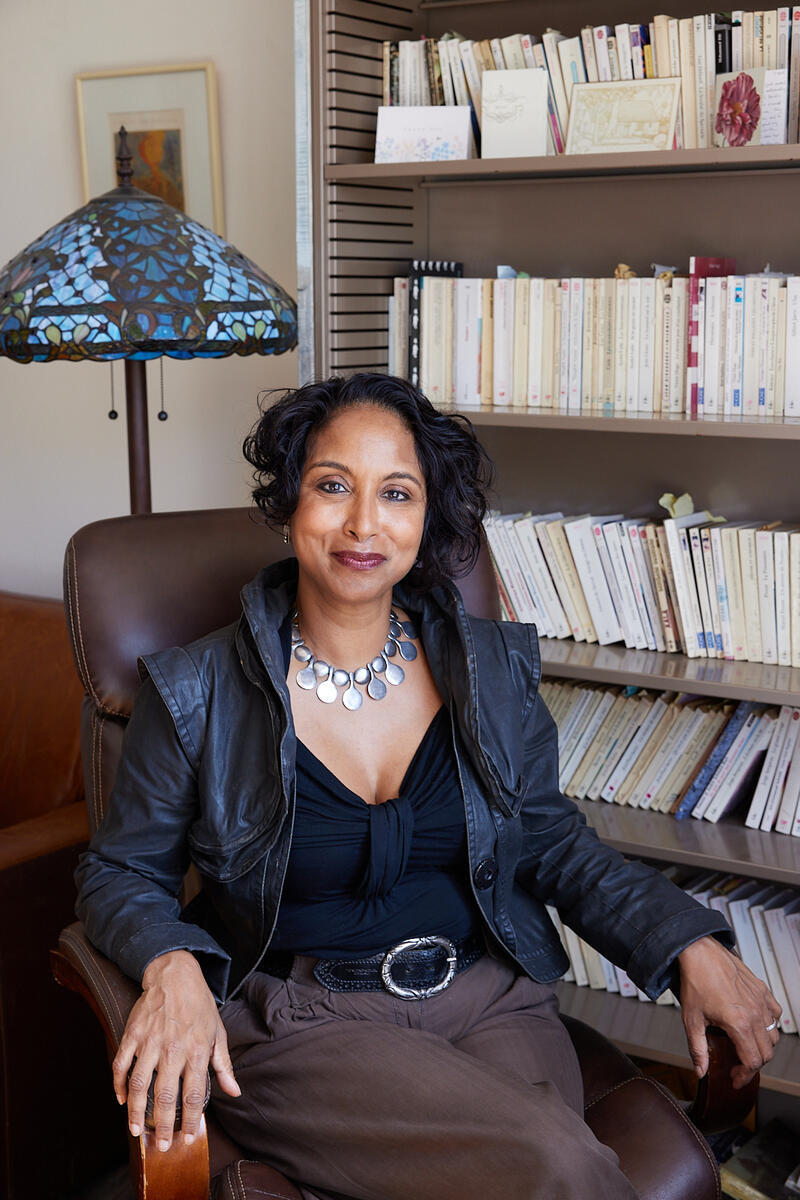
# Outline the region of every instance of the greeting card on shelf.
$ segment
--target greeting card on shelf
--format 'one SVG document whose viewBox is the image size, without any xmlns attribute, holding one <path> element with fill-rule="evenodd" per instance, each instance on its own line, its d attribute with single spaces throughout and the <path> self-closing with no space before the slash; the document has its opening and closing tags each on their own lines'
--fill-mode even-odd
<svg viewBox="0 0 800 1200">
<path fill-rule="evenodd" d="M 474 156 L 470 107 L 460 106 L 382 106 L 378 108 L 375 159 L 375 163 L 455 160 L 468 159 Z"/>
<path fill-rule="evenodd" d="M 547 155 L 548 103 L 548 85 L 546 71 L 539 69 L 488 71 L 483 75 L 482 104 L 481 157 L 486 158 L 525 156 L 543 156 Z"/>
<path fill-rule="evenodd" d="M 787 74 L 785 70 L 774 70 L 758 67 L 744 71 L 720 74 L 716 77 L 714 113 L 714 145 L 720 147 L 737 147 L 753 145 L 782 144 L 786 142 Z"/>
<path fill-rule="evenodd" d="M 680 79 L 657 78 L 607 83 L 575 84 L 572 93 L 566 152 L 570 154 L 595 153 L 615 153 L 644 150 L 668 150 L 672 148 L 680 94 Z"/>
</svg>

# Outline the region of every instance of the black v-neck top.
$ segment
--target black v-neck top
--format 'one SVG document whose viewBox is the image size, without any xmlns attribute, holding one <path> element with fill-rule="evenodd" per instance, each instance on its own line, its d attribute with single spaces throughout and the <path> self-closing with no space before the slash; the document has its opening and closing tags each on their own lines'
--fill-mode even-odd
<svg viewBox="0 0 800 1200">
<path fill-rule="evenodd" d="M 297 742 L 295 815 L 291 849 L 277 925 L 269 948 L 325 958 L 361 957 L 384 951 L 406 937 L 441 934 L 455 940 L 469 935 L 478 924 L 468 880 L 465 815 L 453 746 L 450 716 L 444 705 L 434 716 L 405 773 L 398 796 L 379 804 L 369 804 L 348 788 L 301 742 Z"/>
</svg>

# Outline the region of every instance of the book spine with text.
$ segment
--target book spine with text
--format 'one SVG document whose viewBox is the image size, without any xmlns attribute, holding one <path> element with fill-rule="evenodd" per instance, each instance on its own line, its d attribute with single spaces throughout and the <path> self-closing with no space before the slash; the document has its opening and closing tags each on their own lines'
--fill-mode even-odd
<svg viewBox="0 0 800 1200">
<path fill-rule="evenodd" d="M 791 276 L 787 281 L 786 291 L 787 295 L 786 328 L 786 353 L 784 415 L 788 417 L 800 417 L 800 276 Z"/>
<path fill-rule="evenodd" d="M 614 34 L 610 25 L 601 25 L 593 28 L 598 80 L 600 82 L 611 82 L 612 79 L 608 48 L 608 38 Z"/>
<path fill-rule="evenodd" d="M 634 414 L 638 411 L 639 367 L 641 347 L 642 278 L 633 278 L 628 280 L 627 356 L 626 396 L 625 411 L 629 414 Z"/>
<path fill-rule="evenodd" d="M 421 319 L 420 313 L 422 280 L 426 276 L 436 276 L 459 277 L 463 275 L 463 263 L 443 260 L 422 260 L 414 259 L 409 262 L 408 281 L 408 380 L 416 387 L 420 387 Z"/>
<path fill-rule="evenodd" d="M 569 282 L 570 316 L 569 333 L 567 411 L 575 413 L 581 413 L 582 384 L 583 323 L 585 282 L 583 278 L 572 278 Z"/>
</svg>

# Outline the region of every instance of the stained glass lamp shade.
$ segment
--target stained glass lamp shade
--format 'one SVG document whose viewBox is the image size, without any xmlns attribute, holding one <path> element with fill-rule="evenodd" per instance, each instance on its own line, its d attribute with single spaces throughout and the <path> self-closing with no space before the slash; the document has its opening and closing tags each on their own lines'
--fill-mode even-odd
<svg viewBox="0 0 800 1200">
<path fill-rule="evenodd" d="M 0 353 L 21 363 L 125 359 L 132 512 L 150 511 L 149 456 L 147 424 L 145 360 L 165 355 L 178 359 L 283 353 L 297 344 L 297 314 L 295 302 L 276 282 L 228 242 L 161 200 L 126 183 L 128 157 L 124 148 L 119 161 L 122 185 L 89 202 L 33 242 L 0 271 Z"/>
</svg>

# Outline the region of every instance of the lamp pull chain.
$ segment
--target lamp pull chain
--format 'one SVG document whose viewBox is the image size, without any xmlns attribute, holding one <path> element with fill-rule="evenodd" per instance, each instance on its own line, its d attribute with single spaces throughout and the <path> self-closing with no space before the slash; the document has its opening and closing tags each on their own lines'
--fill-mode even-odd
<svg viewBox="0 0 800 1200">
<path fill-rule="evenodd" d="M 158 419 L 165 422 L 168 418 L 168 414 L 165 409 L 164 402 L 164 369 L 163 371 L 164 362 L 163 355 L 159 360 L 160 370 L 160 382 L 161 406 L 158 415 Z"/>
<path fill-rule="evenodd" d="M 111 392 L 111 407 L 107 415 L 109 419 L 116 420 L 119 414 L 116 409 L 115 402 L 114 368 L 113 361 L 109 364 L 110 368 Z"/>
</svg>

